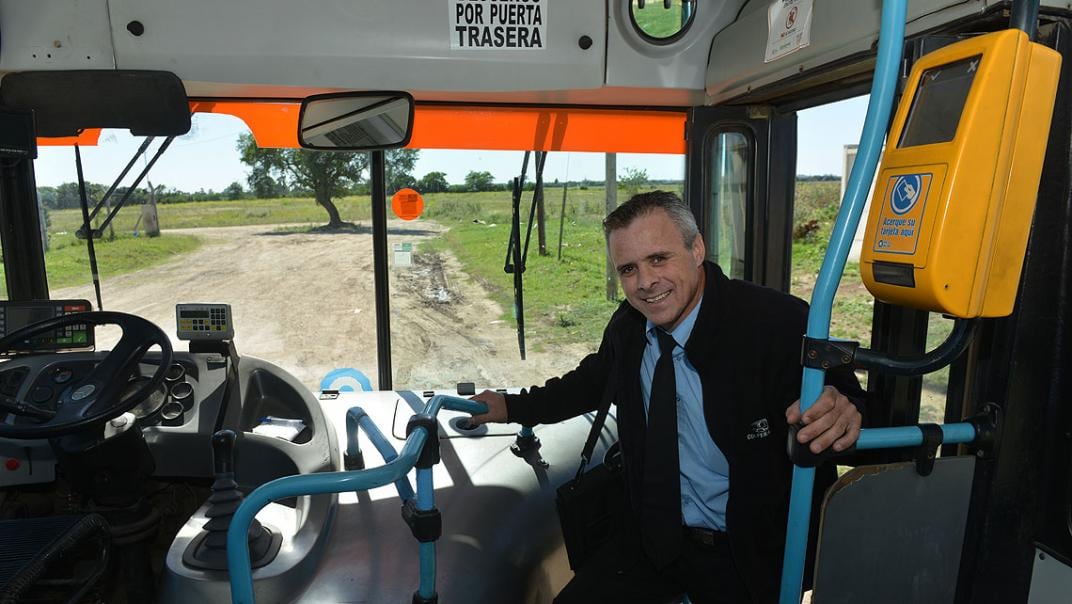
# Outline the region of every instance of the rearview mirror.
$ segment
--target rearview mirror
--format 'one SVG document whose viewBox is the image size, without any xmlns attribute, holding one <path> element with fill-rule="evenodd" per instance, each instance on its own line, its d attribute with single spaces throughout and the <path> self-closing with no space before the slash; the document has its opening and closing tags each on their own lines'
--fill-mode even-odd
<svg viewBox="0 0 1072 604">
<path fill-rule="evenodd" d="M 413 97 L 406 92 L 347 92 L 312 96 L 305 99 L 302 104 L 299 118 L 298 139 L 301 147 L 322 150 L 356 151 L 385 149 L 405 146 L 410 140 L 414 110 Z"/>
</svg>

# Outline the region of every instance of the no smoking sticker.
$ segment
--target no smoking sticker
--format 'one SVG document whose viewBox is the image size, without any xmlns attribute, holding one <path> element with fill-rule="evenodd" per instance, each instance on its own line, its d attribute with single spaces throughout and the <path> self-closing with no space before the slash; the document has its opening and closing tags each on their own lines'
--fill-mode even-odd
<svg viewBox="0 0 1072 604">
<path fill-rule="evenodd" d="M 796 51 L 809 45 L 813 10 L 813 0 L 776 0 L 768 7 L 768 38 L 764 62 L 771 62 Z"/>
</svg>

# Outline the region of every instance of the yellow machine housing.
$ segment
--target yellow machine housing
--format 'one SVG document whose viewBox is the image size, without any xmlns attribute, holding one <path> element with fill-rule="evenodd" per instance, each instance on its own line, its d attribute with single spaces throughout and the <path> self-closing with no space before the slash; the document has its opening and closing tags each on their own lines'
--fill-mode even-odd
<svg viewBox="0 0 1072 604">
<path fill-rule="evenodd" d="M 1040 178 L 1060 69 L 1060 54 L 1030 40 L 1022 31 L 1011 29 L 964 40 L 923 56 L 914 66 L 888 138 L 863 241 L 861 272 L 865 285 L 879 300 L 966 318 L 1006 316 L 1011 313 L 1017 291 Z"/>
</svg>

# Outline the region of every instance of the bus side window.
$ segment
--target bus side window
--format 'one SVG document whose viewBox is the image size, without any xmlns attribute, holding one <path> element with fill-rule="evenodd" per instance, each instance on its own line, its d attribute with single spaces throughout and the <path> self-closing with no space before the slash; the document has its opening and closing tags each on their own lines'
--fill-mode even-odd
<svg viewBox="0 0 1072 604">
<path fill-rule="evenodd" d="M 711 138 L 709 150 L 711 181 L 710 197 L 707 201 L 706 218 L 706 242 L 708 259 L 720 265 L 724 272 L 732 278 L 745 278 L 747 209 L 751 158 L 754 154 L 750 138 L 743 133 L 735 131 L 720 131 Z"/>
</svg>

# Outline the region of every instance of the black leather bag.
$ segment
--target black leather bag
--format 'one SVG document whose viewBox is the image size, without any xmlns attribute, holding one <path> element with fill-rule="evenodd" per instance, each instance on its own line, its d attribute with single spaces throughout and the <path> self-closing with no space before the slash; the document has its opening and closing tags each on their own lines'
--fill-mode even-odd
<svg viewBox="0 0 1072 604">
<path fill-rule="evenodd" d="M 617 442 L 608 450 L 602 463 L 585 472 L 597 439 L 602 429 L 609 407 L 607 400 L 597 414 L 581 455 L 581 464 L 574 478 L 557 489 L 556 505 L 570 568 L 576 572 L 590 560 L 593 554 L 603 546 L 615 533 L 616 526 L 621 519 L 625 498 L 624 483 Z"/>
</svg>

